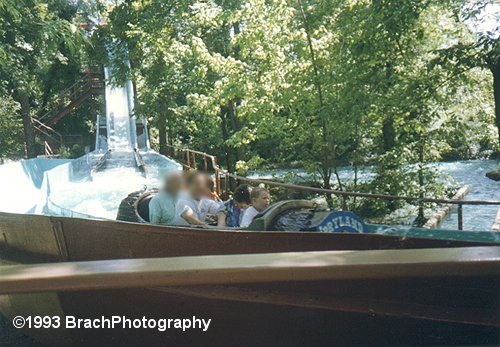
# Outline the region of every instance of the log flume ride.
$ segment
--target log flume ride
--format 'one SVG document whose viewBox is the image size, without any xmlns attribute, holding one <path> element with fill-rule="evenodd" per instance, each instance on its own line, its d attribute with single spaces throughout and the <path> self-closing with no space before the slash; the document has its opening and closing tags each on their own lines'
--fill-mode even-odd
<svg viewBox="0 0 500 347">
<path fill-rule="evenodd" d="M 277 225 L 263 217 L 254 224 L 263 230 L 226 230 L 160 226 L 141 223 L 23 214 L 0 213 L 0 246 L 3 263 L 13 265 L 0 268 L 0 308 L 7 317 L 42 315 L 97 319 L 101 317 L 122 316 L 136 319 L 203 317 L 214 322 L 206 332 L 194 330 L 185 332 L 173 329 L 163 332 L 153 329 L 26 329 L 27 333 L 50 345 L 136 345 L 144 343 L 155 345 L 195 345 L 212 341 L 216 344 L 338 345 L 435 344 L 492 344 L 500 341 L 500 245 L 485 237 L 491 233 L 439 231 L 441 238 L 422 238 L 428 230 L 413 229 L 404 235 L 376 234 L 382 226 L 365 225 L 365 233 L 353 232 L 332 233 L 308 231 L 269 231 Z M 276 210 L 268 213 L 274 219 L 307 206 L 302 202 L 280 204 Z"/>
<path fill-rule="evenodd" d="M 108 109 L 108 124 L 120 125 L 111 133 L 125 135 L 107 143 L 126 147 L 121 151 L 99 151 L 75 160 L 36 159 L 0 165 L 1 186 L 0 218 L 0 310 L 7 318 L 43 316 L 61 317 L 63 327 L 48 329 L 23 327 L 25 333 L 50 346 L 87 345 L 125 346 L 146 345 L 162 346 L 227 345 L 254 346 L 437 345 L 500 344 L 500 237 L 493 233 L 425 229 L 367 224 L 349 212 L 321 210 L 307 201 L 290 201 L 277 204 L 254 220 L 248 229 L 225 229 L 151 225 L 147 223 L 147 195 L 133 193 L 121 202 L 117 220 L 98 218 L 66 208 L 52 197 L 56 185 L 89 180 L 100 170 L 110 169 L 125 158 L 146 177 L 152 162 L 167 170 L 181 170 L 181 165 L 152 151 L 132 149 L 138 141 L 128 115 L 122 116 Z M 69 317 L 96 322 L 114 316 L 132 320 L 201 318 L 212 321 L 208 330 L 171 328 L 163 332 L 153 328 L 71 328 L 63 325 Z M 106 91 L 108 99 L 127 98 L 117 103 L 133 105 L 130 85 L 127 91 Z M 187 161 L 197 162 L 188 150 Z M 216 178 L 220 173 L 214 164 Z"/>
<path fill-rule="evenodd" d="M 4 266 L 0 267 L 0 310 L 9 319 L 19 316 L 53 316 L 95 319 L 114 316 L 143 319 L 203 317 L 213 322 L 207 331 L 192 331 L 141 329 L 24 329 L 26 333 L 49 345 L 136 345 L 144 343 L 160 345 L 230 344 L 322 345 L 451 344 L 494 344 L 500 341 L 500 243 L 495 233 L 420 229 L 366 224 L 346 212 L 332 212 L 319 209 L 308 201 L 280 202 L 256 219 L 247 230 L 166 226 L 155 226 L 147 223 L 147 194 L 132 194 L 122 202 L 118 217 L 129 222 L 89 218 L 63 208 L 51 200 L 55 182 L 77 181 L 90 177 L 96 166 L 103 167 L 112 165 L 97 156 L 72 161 L 48 159 L 37 159 L 0 166 L 0 173 L 6 177 L 15 177 L 20 183 L 0 187 L 4 195 L 23 199 L 2 202 L 0 216 L 0 257 Z M 131 162 L 143 163 L 160 162 L 174 170 L 181 167 L 154 153 L 144 152 L 141 158 L 129 151 Z M 336 217 L 351 219 L 334 232 L 324 232 Z M 21 196 L 8 193 L 21 185 L 26 193 Z M 119 159 L 125 155 L 106 152 L 103 156 Z"/>
</svg>

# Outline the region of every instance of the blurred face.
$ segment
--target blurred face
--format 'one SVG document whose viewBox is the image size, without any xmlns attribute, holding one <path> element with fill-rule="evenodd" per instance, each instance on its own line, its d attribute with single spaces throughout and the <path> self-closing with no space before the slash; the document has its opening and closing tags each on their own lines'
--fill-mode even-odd
<svg viewBox="0 0 500 347">
<path fill-rule="evenodd" d="M 193 180 L 188 188 L 191 195 L 194 199 L 199 200 L 204 196 L 206 191 L 207 191 L 207 184 L 206 178 L 202 175 L 197 175 Z"/>
<path fill-rule="evenodd" d="M 234 207 L 241 209 L 245 209 L 248 208 L 249 204 L 246 202 L 242 202 L 234 201 Z"/>
<path fill-rule="evenodd" d="M 270 202 L 270 197 L 269 193 L 265 192 L 261 192 L 258 198 L 254 198 L 252 201 L 252 204 L 255 209 L 260 212 L 262 212 L 264 210 L 269 206 Z"/>
<path fill-rule="evenodd" d="M 182 188 L 183 182 L 182 177 L 178 174 L 173 174 L 166 177 L 165 181 L 164 188 L 166 192 L 167 192 L 174 197 L 176 197 L 179 192 Z"/>
</svg>

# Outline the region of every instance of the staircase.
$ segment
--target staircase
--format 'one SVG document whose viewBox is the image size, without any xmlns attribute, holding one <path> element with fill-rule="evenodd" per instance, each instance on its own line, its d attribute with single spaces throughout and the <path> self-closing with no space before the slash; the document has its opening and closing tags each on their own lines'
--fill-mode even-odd
<svg viewBox="0 0 500 347">
<path fill-rule="evenodd" d="M 53 148 L 58 147 L 64 143 L 64 137 L 51 127 L 93 95 L 105 95 L 105 82 L 102 74 L 93 72 L 87 72 L 83 77 L 74 83 L 74 84 L 57 95 L 55 99 L 38 111 L 37 116 L 32 119 L 34 128 L 38 135 L 43 137 L 45 141 L 51 143 Z"/>
</svg>

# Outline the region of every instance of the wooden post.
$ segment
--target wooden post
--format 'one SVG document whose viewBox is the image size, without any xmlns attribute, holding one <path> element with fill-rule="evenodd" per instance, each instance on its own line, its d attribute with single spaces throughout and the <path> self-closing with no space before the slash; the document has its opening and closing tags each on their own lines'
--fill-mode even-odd
<svg viewBox="0 0 500 347">
<path fill-rule="evenodd" d="M 229 197 L 229 183 L 228 176 L 226 173 L 225 178 L 225 187 L 224 200 L 227 200 Z"/>
<path fill-rule="evenodd" d="M 492 225 L 490 230 L 492 231 L 496 231 L 496 232 L 500 231 L 500 208 L 499 208 L 496 215 L 494 223 Z"/>
<path fill-rule="evenodd" d="M 343 195 L 342 198 L 342 209 L 343 211 L 347 211 L 348 210 L 347 203 L 347 196 Z"/>
<path fill-rule="evenodd" d="M 462 204 L 458 204 L 458 230 L 463 230 L 463 206 Z"/>
<path fill-rule="evenodd" d="M 193 152 L 191 153 L 192 157 L 192 168 L 195 170 L 197 170 L 196 155 L 197 154 Z"/>
<path fill-rule="evenodd" d="M 186 165 L 188 168 L 189 170 L 191 167 L 190 158 L 190 154 L 189 150 L 186 150 Z"/>
<path fill-rule="evenodd" d="M 213 169 L 215 173 L 215 178 L 216 192 L 219 197 L 221 193 L 220 178 L 220 174 L 219 169 L 217 163 L 217 159 L 216 157 L 212 157 L 212 163 Z"/>
<path fill-rule="evenodd" d="M 436 229 L 439 225 L 451 211 L 454 205 L 451 204 L 445 204 L 423 225 L 423 228 L 432 229 Z M 466 185 L 460 188 L 457 192 L 452 198 L 452 200 L 463 200 L 465 196 L 469 191 L 470 187 Z"/>
</svg>

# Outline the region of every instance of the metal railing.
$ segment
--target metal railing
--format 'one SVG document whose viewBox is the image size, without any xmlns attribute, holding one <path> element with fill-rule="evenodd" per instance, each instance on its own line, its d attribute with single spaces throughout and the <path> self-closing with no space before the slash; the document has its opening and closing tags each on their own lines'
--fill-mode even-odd
<svg viewBox="0 0 500 347">
<path fill-rule="evenodd" d="M 500 201 L 490 200 L 464 200 L 446 199 L 404 196 L 344 191 L 332 189 L 319 188 L 287 183 L 277 182 L 265 179 L 258 179 L 250 178 L 234 174 L 220 168 L 217 163 L 217 157 L 203 152 L 167 145 L 170 148 L 174 149 L 174 153 L 181 153 L 179 159 L 185 170 L 197 170 L 197 160 L 200 156 L 205 163 L 203 171 L 208 172 L 207 162 L 211 162 L 215 176 L 216 184 L 216 191 L 220 196 L 221 192 L 220 182 L 222 175 L 225 181 L 224 194 L 226 198 L 229 196 L 229 188 L 228 179 L 231 178 L 241 181 L 272 186 L 280 187 L 292 190 L 299 190 L 334 195 L 342 198 L 342 208 L 347 210 L 347 198 L 352 197 L 356 197 L 372 199 L 378 199 L 390 201 L 404 201 L 410 203 L 428 203 L 457 205 L 458 230 L 463 230 L 463 205 L 490 205 L 500 206 Z"/>
</svg>

